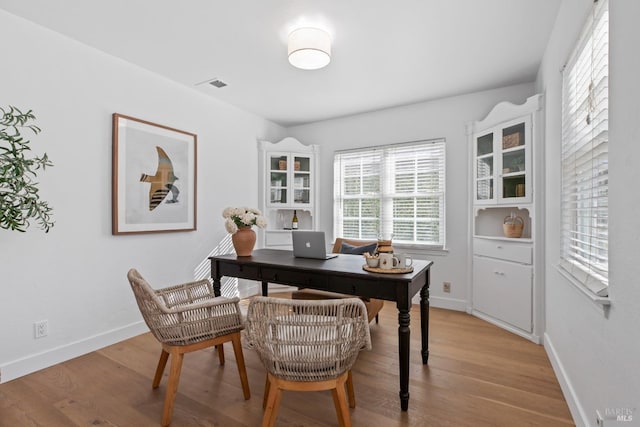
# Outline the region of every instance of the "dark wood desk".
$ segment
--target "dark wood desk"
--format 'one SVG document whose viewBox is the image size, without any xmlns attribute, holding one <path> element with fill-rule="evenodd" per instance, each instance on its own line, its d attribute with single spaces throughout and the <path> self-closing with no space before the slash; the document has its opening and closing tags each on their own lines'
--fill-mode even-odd
<svg viewBox="0 0 640 427">
<path fill-rule="evenodd" d="M 411 299 L 419 290 L 420 300 L 422 349 L 421 353 L 423 365 L 428 362 L 429 293 L 431 261 L 413 260 L 414 272 L 407 274 L 382 274 L 370 273 L 363 270 L 364 259 L 359 255 L 341 255 L 329 260 L 321 260 L 294 258 L 291 251 L 267 249 L 254 250 L 250 257 L 238 257 L 234 254 L 209 257 L 215 295 L 220 295 L 221 279 L 224 276 L 262 281 L 262 295 L 267 295 L 269 282 L 386 300 L 395 301 L 398 309 L 398 323 L 400 379 L 400 392 L 401 408 L 404 412 L 408 409 L 409 391 L 410 331 L 410 317 Z"/>
</svg>

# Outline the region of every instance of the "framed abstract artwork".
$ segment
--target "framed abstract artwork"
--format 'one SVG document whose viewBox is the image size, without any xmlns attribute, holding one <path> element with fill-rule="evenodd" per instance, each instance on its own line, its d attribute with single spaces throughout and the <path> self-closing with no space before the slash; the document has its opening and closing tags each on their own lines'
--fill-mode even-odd
<svg viewBox="0 0 640 427">
<path fill-rule="evenodd" d="M 113 117 L 112 197 L 112 234 L 117 235 L 124 234 L 187 231 L 196 230 L 197 144 L 197 135 L 176 129 L 120 114 L 114 112 Z"/>
</svg>

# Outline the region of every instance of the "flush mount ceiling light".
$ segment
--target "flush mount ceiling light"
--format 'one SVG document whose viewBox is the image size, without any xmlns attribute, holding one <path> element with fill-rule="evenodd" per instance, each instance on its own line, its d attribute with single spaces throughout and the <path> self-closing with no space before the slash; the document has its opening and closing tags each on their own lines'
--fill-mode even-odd
<svg viewBox="0 0 640 427">
<path fill-rule="evenodd" d="M 331 57 L 331 42 L 329 34 L 322 29 L 305 27 L 294 30 L 289 34 L 288 45 L 288 58 L 290 63 L 295 67 L 306 70 L 313 70 L 322 68 L 329 64 Z"/>
</svg>

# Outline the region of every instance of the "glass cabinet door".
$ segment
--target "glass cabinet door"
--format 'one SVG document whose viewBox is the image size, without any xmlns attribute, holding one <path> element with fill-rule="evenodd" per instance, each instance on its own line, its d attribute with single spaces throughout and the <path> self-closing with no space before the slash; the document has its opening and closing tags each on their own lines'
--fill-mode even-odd
<svg viewBox="0 0 640 427">
<path fill-rule="evenodd" d="M 310 157 L 300 156 L 294 156 L 293 183 L 294 204 L 310 204 L 311 188 L 311 161 Z"/>
<path fill-rule="evenodd" d="M 505 128 L 501 130 L 502 141 L 501 154 L 502 173 L 501 177 L 502 191 L 501 198 L 505 199 L 522 198 L 528 198 L 526 181 L 527 169 L 527 154 L 525 140 L 525 123 L 522 122 Z"/>
<path fill-rule="evenodd" d="M 476 152 L 475 165 L 476 172 L 475 177 L 476 184 L 475 193 L 475 197 L 476 201 L 490 201 L 494 199 L 494 161 L 493 132 L 476 138 L 475 154 Z"/>
<path fill-rule="evenodd" d="M 269 160 L 269 203 L 273 205 L 282 204 L 288 204 L 288 193 L 287 189 L 288 185 L 288 155 L 270 155 Z"/>
<path fill-rule="evenodd" d="M 279 206 L 307 208 L 311 205 L 312 197 L 312 157 L 293 153 L 269 153 L 268 158 L 268 202 L 269 206 Z"/>
<path fill-rule="evenodd" d="M 531 161 L 529 153 L 529 141 L 530 118 L 518 119 L 496 127 L 487 132 L 476 135 L 474 141 L 474 157 L 475 204 L 497 204 L 519 202 L 529 202 L 531 198 Z"/>
</svg>

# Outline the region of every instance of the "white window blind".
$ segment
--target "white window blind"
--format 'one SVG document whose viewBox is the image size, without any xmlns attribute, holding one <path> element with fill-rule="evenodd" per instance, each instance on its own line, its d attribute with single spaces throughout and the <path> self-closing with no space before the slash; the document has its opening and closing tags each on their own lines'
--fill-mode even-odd
<svg viewBox="0 0 640 427">
<path fill-rule="evenodd" d="M 599 296 L 608 296 L 608 42 L 608 0 L 599 0 L 595 4 L 578 44 L 563 72 L 562 139 L 562 226 L 561 267 L 580 283 Z"/>
<path fill-rule="evenodd" d="M 387 236 L 392 234 L 394 243 L 432 246 L 443 248 L 445 244 L 445 139 L 438 139 L 336 152 L 334 159 L 334 231 L 336 236 L 359 239 L 375 239 L 380 235 Z"/>
</svg>

